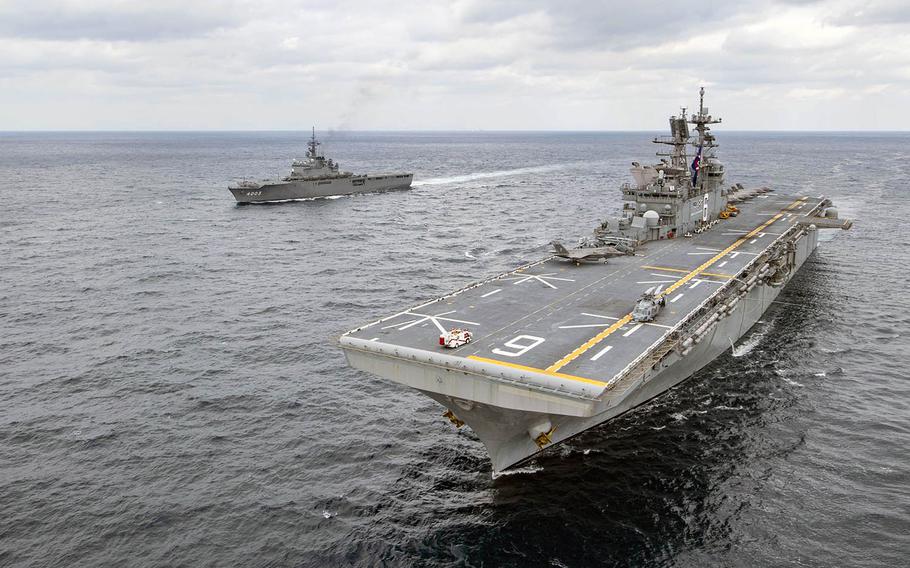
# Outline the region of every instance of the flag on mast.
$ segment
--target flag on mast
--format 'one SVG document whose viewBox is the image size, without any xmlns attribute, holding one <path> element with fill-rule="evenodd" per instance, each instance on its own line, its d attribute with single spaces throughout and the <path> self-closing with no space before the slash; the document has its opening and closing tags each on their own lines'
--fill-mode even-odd
<svg viewBox="0 0 910 568">
<path fill-rule="evenodd" d="M 697 154 L 692 163 L 691 167 L 693 171 L 692 180 L 692 185 L 695 187 L 700 167 L 700 159 L 702 151 L 702 145 L 700 145 Z"/>
</svg>

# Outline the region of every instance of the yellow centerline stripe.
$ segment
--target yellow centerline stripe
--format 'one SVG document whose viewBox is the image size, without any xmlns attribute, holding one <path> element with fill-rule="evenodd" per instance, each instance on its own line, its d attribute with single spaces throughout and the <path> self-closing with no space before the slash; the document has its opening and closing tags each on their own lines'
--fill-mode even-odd
<svg viewBox="0 0 910 568">
<path fill-rule="evenodd" d="M 466 358 L 477 361 L 504 366 L 520 370 L 538 373 L 565 379 L 583 382 L 598 386 L 607 386 L 607 382 L 598 381 L 578 376 L 559 373 L 537 368 L 487 358 L 471 355 Z"/>
<path fill-rule="evenodd" d="M 546 369 L 549 372 L 555 372 L 582 354 L 631 320 L 632 316 L 630 313 L 617 321 L 609 327 L 598 334 L 552 365 Z"/>
<path fill-rule="evenodd" d="M 640 268 L 648 269 L 664 271 L 676 272 L 681 273 L 688 273 L 690 270 L 654 266 L 644 265 Z M 724 278 L 733 278 L 733 275 L 717 273 L 710 273 L 704 272 L 700 275 L 706 276 L 710 276 Z"/>
<path fill-rule="evenodd" d="M 662 291 L 658 296 L 664 296 L 668 295 L 697 276 L 703 271 L 751 238 L 762 231 L 783 216 L 783 211 L 791 210 L 807 198 L 803 197 L 791 204 L 781 212 L 773 216 L 769 220 L 740 238 L 731 245 Z M 593 337 L 564 357 L 547 368 L 548 372 L 554 373 L 574 360 L 595 345 L 633 319 L 631 312 L 609 327 Z"/>
</svg>

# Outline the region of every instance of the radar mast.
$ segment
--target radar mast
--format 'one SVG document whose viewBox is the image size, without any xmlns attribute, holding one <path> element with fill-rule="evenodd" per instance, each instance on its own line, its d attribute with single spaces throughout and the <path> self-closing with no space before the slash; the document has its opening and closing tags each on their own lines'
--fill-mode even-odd
<svg viewBox="0 0 910 568">
<path fill-rule="evenodd" d="M 307 157 L 311 158 L 315 158 L 319 157 L 317 151 L 317 146 L 322 144 L 316 140 L 315 135 L 315 128 L 313 125 L 311 140 L 307 143 L 308 148 Z"/>
<path fill-rule="evenodd" d="M 704 106 L 704 96 L 705 90 L 703 86 L 700 89 L 700 97 L 698 113 L 692 114 L 688 122 L 694 125 L 698 135 L 698 140 L 693 142 L 693 145 L 700 148 L 715 148 L 718 146 L 715 142 L 715 138 L 710 132 L 708 125 L 722 122 L 721 118 L 715 118 L 710 115 L 708 108 Z"/>
</svg>

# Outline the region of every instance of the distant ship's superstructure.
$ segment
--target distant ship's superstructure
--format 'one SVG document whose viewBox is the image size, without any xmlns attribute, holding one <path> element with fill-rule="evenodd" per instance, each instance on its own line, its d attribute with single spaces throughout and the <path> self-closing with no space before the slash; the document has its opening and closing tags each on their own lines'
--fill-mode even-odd
<svg viewBox="0 0 910 568">
<path fill-rule="evenodd" d="M 698 110 L 687 118 L 686 111 L 670 119 L 670 135 L 653 140 L 668 149 L 656 165 L 631 164 L 633 183 L 622 184 L 623 209 L 620 219 L 604 221 L 580 247 L 571 251 L 554 241 L 555 255 L 345 333 L 339 341 L 351 365 L 416 389 L 447 407 L 445 416 L 457 426 L 468 424 L 487 447 L 496 472 L 514 466 L 538 452 L 615 417 L 677 385 L 717 357 L 745 334 L 758 320 L 816 247 L 819 228 L 850 228 L 824 196 L 780 196 L 766 188 L 748 189 L 739 184 L 727 186 L 710 125 L 720 123 L 705 109 L 703 88 Z M 448 349 L 440 348 L 438 339 L 448 326 L 470 331 L 472 340 Z"/>
<path fill-rule="evenodd" d="M 260 182 L 244 180 L 228 188 L 239 203 L 269 202 L 374 192 L 378 192 L 407 189 L 412 185 L 413 173 L 398 173 L 371 175 L 355 175 L 350 172 L 341 171 L 338 163 L 324 157 L 317 148 L 322 144 L 316 140 L 314 127 L 311 139 L 308 143 L 305 160 L 293 160 L 290 175 L 279 180 L 268 180 Z"/>
</svg>

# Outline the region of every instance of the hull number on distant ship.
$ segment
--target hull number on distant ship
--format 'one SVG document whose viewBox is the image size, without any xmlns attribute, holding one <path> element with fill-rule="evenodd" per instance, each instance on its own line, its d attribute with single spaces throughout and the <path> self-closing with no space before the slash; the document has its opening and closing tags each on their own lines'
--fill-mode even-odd
<svg viewBox="0 0 910 568">
<path fill-rule="evenodd" d="M 263 193 L 260 191 L 248 191 L 250 192 L 246 192 L 246 196 L 259 196 Z"/>
<path fill-rule="evenodd" d="M 512 351 L 505 350 L 498 348 L 491 349 L 496 354 L 511 357 L 518 357 L 544 342 L 544 338 L 526 335 L 520 335 L 504 343 L 504 346 L 512 349 Z"/>
</svg>

